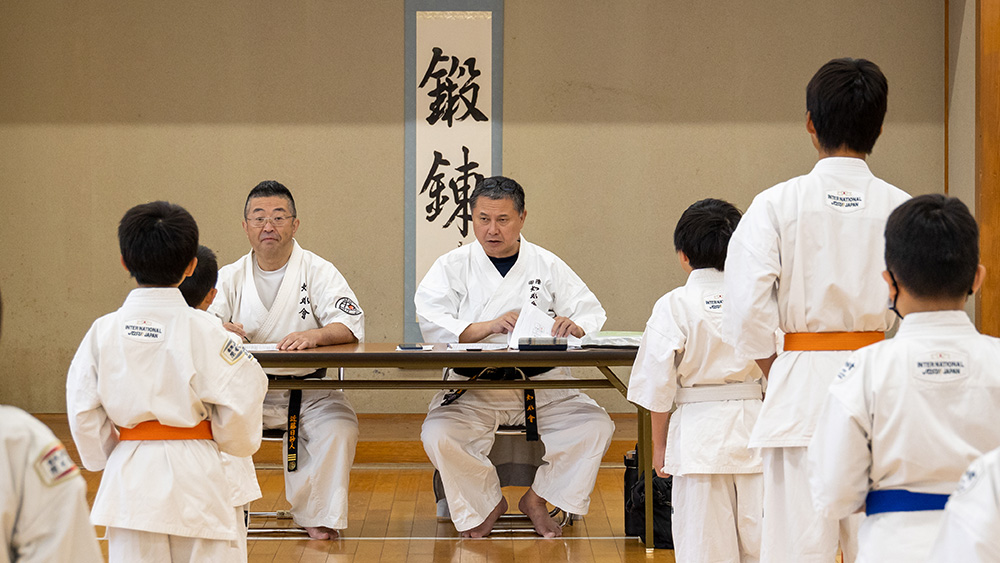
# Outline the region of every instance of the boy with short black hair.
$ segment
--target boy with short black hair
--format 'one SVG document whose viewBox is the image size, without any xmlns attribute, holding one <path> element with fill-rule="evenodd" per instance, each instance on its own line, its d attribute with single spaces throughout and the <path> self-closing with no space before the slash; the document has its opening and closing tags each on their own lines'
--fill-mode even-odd
<svg viewBox="0 0 1000 563">
<path fill-rule="evenodd" d="M 885 227 L 885 280 L 894 308 L 903 319 L 894 338 L 859 350 L 849 358 L 829 389 L 808 453 L 813 504 L 824 514 L 837 519 L 864 509 L 867 515 L 859 531 L 859 560 L 884 562 L 926 561 L 939 527 L 945 502 L 971 461 L 1000 445 L 1000 427 L 994 421 L 1000 398 L 1000 339 L 979 334 L 964 311 L 965 300 L 980 287 L 986 270 L 979 262 L 979 233 L 975 220 L 962 202 L 936 193 L 915 198 L 895 209 Z"/>
<path fill-rule="evenodd" d="M 910 196 L 872 174 L 865 160 L 880 133 L 887 105 L 887 81 L 878 66 L 868 60 L 843 58 L 828 61 L 813 76 L 806 89 L 806 129 L 820 158 L 809 173 L 776 185 L 756 195 L 732 237 L 726 260 L 726 297 L 722 337 L 744 357 L 757 360 L 768 380 L 768 392 L 748 445 L 761 450 L 764 482 L 764 515 L 760 558 L 766 563 L 829 563 L 841 547 L 845 563 L 854 561 L 858 518 L 832 521 L 820 516 L 810 502 L 806 451 L 827 386 L 852 349 L 880 340 L 895 318 L 887 309 L 888 292 L 878 276 L 884 270 L 882 230 L 891 211 Z M 785 334 L 781 349 L 774 338 L 778 331 Z"/>
<path fill-rule="evenodd" d="M 91 516 L 93 524 L 107 526 L 110 561 L 239 561 L 239 512 L 233 509 L 219 451 L 238 456 L 249 456 L 260 446 L 261 406 L 268 380 L 260 367 L 211 315 L 188 307 L 176 287 L 197 265 L 198 227 L 188 212 L 176 205 L 159 201 L 133 207 L 122 218 L 118 231 L 123 265 L 138 283 L 119 310 L 96 320 L 84 338 L 70 366 L 67 383 L 67 406 L 70 428 L 84 466 L 91 471 L 104 471 Z"/>
<path fill-rule="evenodd" d="M 262 497 L 252 457 L 237 457 L 222 453 L 224 471 L 231 487 L 232 503 L 244 516 L 240 530 L 239 546 L 244 560 L 247 553 L 246 540 L 248 517 L 251 502 Z M 193 273 L 180 284 L 179 289 L 190 307 L 207 312 L 217 293 L 216 284 L 218 276 L 218 264 L 214 252 L 206 246 L 199 245 L 197 255 L 198 262 Z M 241 344 L 240 337 L 233 333 L 227 333 L 236 344 Z"/>
<path fill-rule="evenodd" d="M 197 265 L 192 275 L 184 279 L 180 285 L 179 289 L 188 305 L 197 309 L 206 311 L 217 293 L 216 284 L 218 276 L 218 264 L 214 252 L 206 246 L 199 245 L 196 256 L 198 261 Z"/>
<path fill-rule="evenodd" d="M 724 303 L 723 274 L 728 242 L 740 219 L 740 211 L 727 202 L 708 198 L 690 206 L 679 220 L 674 233 L 674 242 L 680 263 L 689 276 L 685 285 L 666 294 L 656 303 L 643 336 L 629 382 L 628 399 L 652 411 L 654 468 L 659 476 L 674 475 L 672 530 L 678 563 L 725 561 L 755 562 L 759 559 L 762 489 L 760 454 L 747 448 L 750 433 L 762 405 L 761 371 L 753 361 L 738 357 L 734 349 L 722 341 L 720 333 Z"/>
</svg>

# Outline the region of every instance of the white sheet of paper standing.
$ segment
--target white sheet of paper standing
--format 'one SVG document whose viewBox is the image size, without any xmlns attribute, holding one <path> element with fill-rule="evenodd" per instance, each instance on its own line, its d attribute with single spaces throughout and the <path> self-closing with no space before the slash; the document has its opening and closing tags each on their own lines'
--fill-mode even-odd
<svg viewBox="0 0 1000 563">
<path fill-rule="evenodd" d="M 512 332 L 508 336 L 508 346 L 512 349 L 517 349 L 520 338 L 526 338 L 547 337 L 551 336 L 553 326 L 555 322 L 554 319 L 529 301 L 522 308 L 519 314 L 518 319 Z"/>
</svg>

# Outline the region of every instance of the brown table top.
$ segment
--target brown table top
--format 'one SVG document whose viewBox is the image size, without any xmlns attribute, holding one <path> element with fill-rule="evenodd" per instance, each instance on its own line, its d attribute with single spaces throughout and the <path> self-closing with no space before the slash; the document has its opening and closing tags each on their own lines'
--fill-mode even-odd
<svg viewBox="0 0 1000 563">
<path fill-rule="evenodd" d="M 449 367 L 477 367 L 484 366 L 507 367 L 515 366 L 534 367 L 559 366 L 631 366 L 637 353 L 637 349 L 601 348 L 591 348 L 549 351 L 486 350 L 480 351 L 448 350 L 446 344 L 435 344 L 432 351 L 404 351 L 396 350 L 397 343 L 357 343 L 322 347 L 298 351 L 270 351 L 252 353 L 263 367 L 304 368 L 339 367 L 391 367 L 409 369 L 429 369 Z"/>
</svg>

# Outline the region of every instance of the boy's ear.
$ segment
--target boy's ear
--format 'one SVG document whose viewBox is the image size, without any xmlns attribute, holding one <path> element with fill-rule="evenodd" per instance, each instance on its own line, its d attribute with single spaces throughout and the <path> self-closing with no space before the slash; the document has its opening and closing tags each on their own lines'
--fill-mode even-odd
<svg viewBox="0 0 1000 563">
<path fill-rule="evenodd" d="M 198 261 L 197 257 L 191 259 L 191 262 L 187 266 L 181 279 L 181 281 L 191 276 L 194 272 L 197 266 Z"/>
<path fill-rule="evenodd" d="M 811 135 L 816 135 L 815 127 L 811 118 L 811 112 L 807 111 L 806 118 L 807 116 L 806 126 L 807 132 Z"/>
<path fill-rule="evenodd" d="M 130 273 L 129 269 L 128 268 L 125 263 L 123 255 L 122 257 L 121 255 L 120 259 L 122 267 L 128 272 Z"/>
<path fill-rule="evenodd" d="M 972 287 L 970 291 L 970 295 L 976 293 L 981 287 L 983 283 L 986 273 L 986 269 L 983 264 L 979 264 L 977 268 Z"/>
<path fill-rule="evenodd" d="M 891 276 L 888 270 L 884 270 L 882 273 L 883 278 L 887 284 L 889 289 L 889 297 L 890 301 L 895 300 L 898 289 Z"/>
<path fill-rule="evenodd" d="M 201 303 L 197 308 L 201 310 L 207 311 L 209 307 L 213 302 L 217 294 L 217 289 L 213 287 L 210 289 Z"/>
</svg>

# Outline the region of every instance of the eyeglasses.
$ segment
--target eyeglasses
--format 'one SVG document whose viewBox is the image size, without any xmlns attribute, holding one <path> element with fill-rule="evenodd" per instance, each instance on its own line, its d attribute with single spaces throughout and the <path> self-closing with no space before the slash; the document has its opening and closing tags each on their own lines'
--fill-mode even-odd
<svg viewBox="0 0 1000 563">
<path fill-rule="evenodd" d="M 248 217 L 246 220 L 249 225 L 256 228 L 262 228 L 267 222 L 271 222 L 272 226 L 280 228 L 296 217 L 294 215 L 288 216 L 277 215 L 272 217 Z"/>
</svg>

